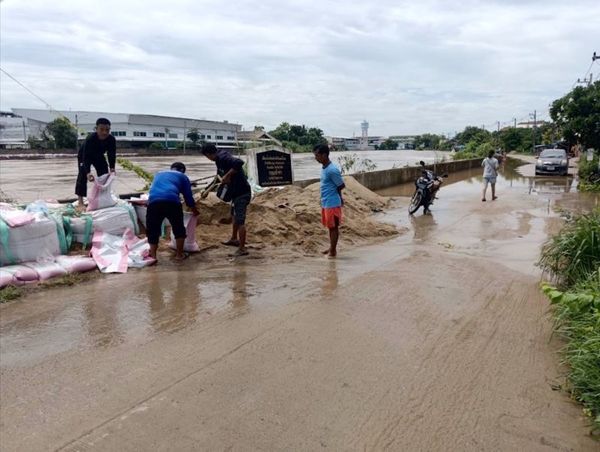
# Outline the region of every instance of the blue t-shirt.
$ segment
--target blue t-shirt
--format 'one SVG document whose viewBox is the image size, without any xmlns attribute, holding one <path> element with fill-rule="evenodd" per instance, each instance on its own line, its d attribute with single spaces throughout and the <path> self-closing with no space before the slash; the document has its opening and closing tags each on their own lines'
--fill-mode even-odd
<svg viewBox="0 0 600 452">
<path fill-rule="evenodd" d="M 339 168 L 330 162 L 326 167 L 322 168 L 321 172 L 320 183 L 321 205 L 324 208 L 329 208 L 340 207 L 342 204 L 340 195 L 337 188 L 344 184 L 344 182 Z"/>
<path fill-rule="evenodd" d="M 149 199 L 148 204 L 159 201 L 180 202 L 179 194 L 183 194 L 186 204 L 192 208 L 195 204 L 192 193 L 190 179 L 184 174 L 175 170 L 168 170 L 156 173 L 153 180 L 149 193 Z"/>
</svg>

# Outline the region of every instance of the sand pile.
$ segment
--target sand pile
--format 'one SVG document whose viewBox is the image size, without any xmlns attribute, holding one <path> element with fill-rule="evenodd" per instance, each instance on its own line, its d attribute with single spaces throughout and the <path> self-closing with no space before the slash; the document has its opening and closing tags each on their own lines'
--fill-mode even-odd
<svg viewBox="0 0 600 452">
<path fill-rule="evenodd" d="M 273 246 L 293 249 L 311 254 L 320 252 L 328 246 L 327 230 L 321 225 L 319 183 L 304 188 L 289 186 L 279 189 L 270 189 L 256 195 L 249 207 L 247 220 L 249 245 L 261 247 Z M 346 188 L 343 192 L 344 200 L 344 220 L 341 230 L 341 244 L 363 244 L 378 238 L 391 236 L 399 232 L 395 226 L 378 222 L 371 218 L 373 212 L 381 211 L 387 204 L 387 199 L 367 189 L 351 177 L 345 177 Z M 230 227 L 228 223 L 230 216 L 230 207 L 211 194 L 206 200 L 198 200 L 200 213 L 197 232 L 198 240 L 203 244 L 215 243 L 228 237 Z"/>
</svg>

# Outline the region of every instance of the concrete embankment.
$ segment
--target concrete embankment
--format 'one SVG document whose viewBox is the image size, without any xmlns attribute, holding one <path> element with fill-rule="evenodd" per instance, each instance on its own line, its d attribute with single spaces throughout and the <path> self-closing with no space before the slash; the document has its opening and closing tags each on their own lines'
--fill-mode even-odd
<svg viewBox="0 0 600 452">
<path fill-rule="evenodd" d="M 358 182 L 369 189 L 374 191 L 406 183 L 412 182 L 420 176 L 422 170 L 420 166 L 397 168 L 354 174 L 352 175 Z M 438 174 L 442 174 L 456 172 L 480 166 L 482 159 L 478 158 L 475 159 L 461 160 L 439 163 L 432 165 L 426 165 L 426 168 L 432 170 Z M 296 181 L 295 185 L 305 187 L 319 181 L 319 179 L 311 179 L 307 180 Z"/>
</svg>

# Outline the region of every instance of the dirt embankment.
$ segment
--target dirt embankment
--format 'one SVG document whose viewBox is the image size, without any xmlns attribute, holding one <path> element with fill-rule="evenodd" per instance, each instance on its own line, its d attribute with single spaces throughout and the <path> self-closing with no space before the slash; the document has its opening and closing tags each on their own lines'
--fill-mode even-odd
<svg viewBox="0 0 600 452">
<path fill-rule="evenodd" d="M 256 195 L 248 209 L 247 223 L 249 244 L 258 248 L 273 247 L 283 247 L 306 254 L 315 254 L 328 246 L 328 235 L 321 223 L 319 184 L 315 183 L 305 188 L 290 186 L 278 189 L 269 189 Z M 372 214 L 383 210 L 388 204 L 389 200 L 367 189 L 351 177 L 345 177 L 346 188 L 343 192 L 344 204 L 344 216 L 340 240 L 341 244 L 357 245 L 392 236 L 401 232 L 396 226 L 379 222 L 372 218 Z M 198 199 L 200 213 L 196 235 L 200 245 L 213 244 L 225 238 L 230 220 L 230 206 L 217 198 L 213 193 L 206 200 Z"/>
</svg>

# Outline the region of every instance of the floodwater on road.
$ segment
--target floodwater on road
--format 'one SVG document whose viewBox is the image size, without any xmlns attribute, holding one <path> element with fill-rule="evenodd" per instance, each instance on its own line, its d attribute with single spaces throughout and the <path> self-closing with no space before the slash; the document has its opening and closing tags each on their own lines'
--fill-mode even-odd
<svg viewBox="0 0 600 452">
<path fill-rule="evenodd" d="M 74 190 L 77 173 L 77 162 L 75 156 L 35 160 L 0 160 L 0 190 L 7 196 L 20 202 L 29 202 L 39 199 L 66 199 L 74 197 Z M 421 160 L 430 163 L 450 158 L 449 152 L 431 151 L 371 151 L 349 152 L 335 152 L 331 154 L 332 161 L 337 161 L 341 155 L 357 155 L 359 160 L 369 159 L 376 165 L 376 169 L 388 169 L 407 165 L 414 166 Z M 215 164 L 201 155 L 186 155 L 150 157 L 146 156 L 130 156 L 126 158 L 152 173 L 166 169 L 176 160 L 183 161 L 187 167 L 187 174 L 191 180 L 207 177 L 215 174 Z M 311 153 L 293 154 L 293 163 L 294 179 L 299 180 L 318 178 L 320 174 L 320 167 Z M 138 192 L 145 184 L 135 173 L 116 166 L 118 177 L 113 186 L 117 194 Z"/>
<path fill-rule="evenodd" d="M 210 250 L 178 264 L 167 263 L 122 275 L 106 275 L 79 285 L 30 294 L 23 300 L 0 307 L 1 436 L 6 450 L 224 450 L 484 450 L 597 450 L 578 409 L 563 392 L 552 390 L 561 373 L 556 353 L 563 344 L 552 340 L 547 301 L 539 290 L 539 269 L 535 267 L 541 244 L 561 225 L 553 204 L 580 202 L 571 177 L 531 178 L 528 167 L 508 164 L 497 181 L 498 201 L 481 203 L 481 169 L 451 175 L 442 188 L 430 214 L 409 216 L 406 209 L 413 184 L 392 188 L 393 207 L 378 215 L 380 220 L 396 224 L 407 232 L 387 242 L 359 248 L 341 247 L 338 259 L 290 256 L 261 249 L 239 263 L 216 259 Z M 585 206 L 598 205 L 598 197 L 588 197 Z"/>
</svg>

